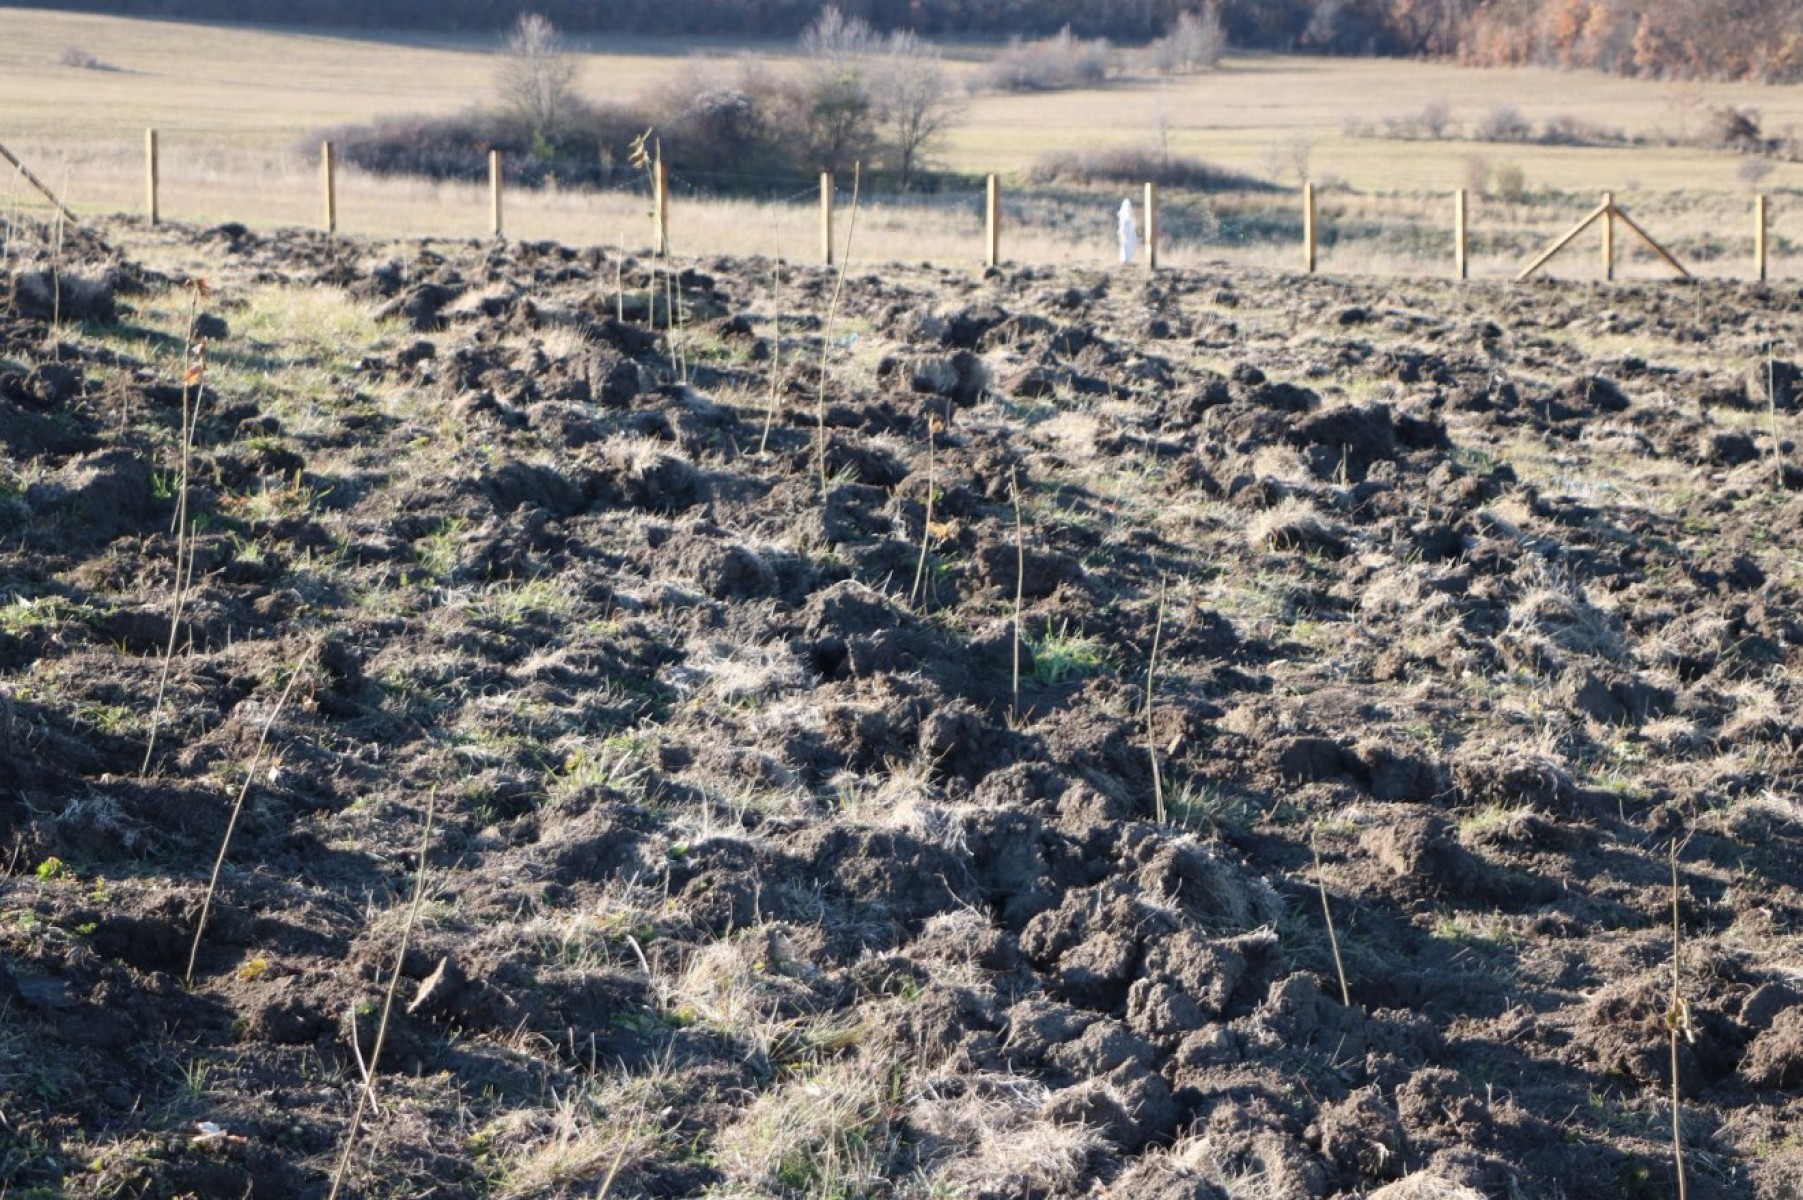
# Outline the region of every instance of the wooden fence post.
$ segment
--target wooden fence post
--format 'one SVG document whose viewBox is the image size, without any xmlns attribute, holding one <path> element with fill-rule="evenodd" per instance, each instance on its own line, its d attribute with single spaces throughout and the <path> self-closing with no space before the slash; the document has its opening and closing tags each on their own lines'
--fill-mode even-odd
<svg viewBox="0 0 1803 1200">
<path fill-rule="evenodd" d="M 1765 282 L 1768 278 L 1768 248 L 1769 228 L 1768 203 L 1766 195 L 1760 194 L 1755 199 L 1755 276 L 1758 281 Z"/>
<path fill-rule="evenodd" d="M 1455 194 L 1455 259 L 1458 279 L 1465 280 L 1469 278 L 1469 251 L 1467 189 L 1460 187 Z"/>
<path fill-rule="evenodd" d="M 147 128 L 145 142 L 146 166 L 146 201 L 147 223 L 151 226 L 156 226 L 159 222 L 158 169 L 158 136 L 155 128 Z"/>
<path fill-rule="evenodd" d="M 822 171 L 820 177 L 820 215 L 821 251 L 823 262 L 830 267 L 834 262 L 833 210 L 834 202 L 834 187 L 833 174 L 829 171 Z"/>
<path fill-rule="evenodd" d="M 325 229 L 328 234 L 335 233 L 337 228 L 337 210 L 335 189 L 336 159 L 334 143 L 326 139 L 322 144 L 322 156 L 321 161 L 324 221 Z"/>
<path fill-rule="evenodd" d="M 503 236 L 504 223 L 503 218 L 503 194 L 504 172 L 502 154 L 499 149 L 490 149 L 489 154 L 489 173 L 491 220 L 491 236 L 498 239 Z"/>
<path fill-rule="evenodd" d="M 1318 243 L 1316 209 L 1315 186 L 1312 181 L 1305 181 L 1304 186 L 1304 234 L 1306 269 L 1309 274 L 1316 273 L 1318 258 Z"/>
<path fill-rule="evenodd" d="M 1602 251 L 1605 280 L 1614 281 L 1615 274 L 1614 218 L 1615 214 L 1613 194 L 1608 192 L 1603 194 L 1602 229 Z"/>
<path fill-rule="evenodd" d="M 654 165 L 654 250 L 657 255 L 665 256 L 669 255 L 669 189 L 667 165 L 659 155 Z"/>
<path fill-rule="evenodd" d="M 1146 182 L 1144 192 L 1145 226 L 1145 237 L 1147 248 L 1147 270 L 1153 272 L 1157 270 L 1158 262 L 1157 184 L 1153 182 Z"/>
<path fill-rule="evenodd" d="M 986 266 L 995 267 L 1000 265 L 1000 190 L 999 175 L 989 174 L 986 180 L 986 200 L 985 204 L 986 226 L 986 249 L 985 258 Z"/>
</svg>

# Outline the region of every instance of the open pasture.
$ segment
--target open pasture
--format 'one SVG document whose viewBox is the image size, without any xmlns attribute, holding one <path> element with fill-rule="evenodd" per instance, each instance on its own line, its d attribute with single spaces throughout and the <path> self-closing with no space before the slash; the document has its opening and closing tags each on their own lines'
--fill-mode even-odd
<svg viewBox="0 0 1803 1200">
<path fill-rule="evenodd" d="M 1631 81 L 1577 73 L 1481 70 L 1412 62 L 1256 57 L 1228 59 L 1221 72 L 1170 79 L 1123 77 L 1097 89 L 1027 96 L 977 95 L 935 161 L 972 178 L 993 171 L 1012 178 L 1043 153 L 1083 146 L 1155 144 L 1294 186 L 1301 169 L 1323 184 L 1327 270 L 1441 273 L 1449 268 L 1450 192 L 1473 177 L 1519 172 L 1519 194 L 1474 201 L 1475 271 L 1500 276 L 1611 189 L 1631 211 L 1657 211 L 1658 231 L 1717 273 L 1744 274 L 1750 260 L 1750 197 L 1742 155 L 1688 145 L 1556 146 L 1472 142 L 1470 131 L 1499 105 L 1513 105 L 1536 128 L 1556 117 L 1658 143 L 1693 138 L 1714 106 L 1755 107 L 1774 136 L 1803 125 L 1803 89 Z M 478 37 L 333 35 L 0 9 L 0 137 L 81 212 L 142 212 L 143 129 L 160 129 L 164 215 L 189 222 L 307 225 L 319 222 L 316 131 L 394 113 L 448 114 L 489 98 L 494 41 Z M 340 181 L 341 228 L 374 235 L 482 236 L 488 224 L 481 163 L 473 162 L 468 185 L 372 178 L 345 171 Z M 1175 209 L 1166 261 L 1176 264 L 1222 259 L 1282 267 L 1294 262 L 1295 199 L 1219 199 L 1193 200 L 1190 219 Z M 858 253 L 870 260 L 969 262 L 979 253 L 980 209 L 974 186 L 906 205 L 871 197 Z M 683 193 L 674 233 L 679 251 L 807 257 L 816 240 L 810 205 L 709 201 Z M 644 244 L 643 197 L 513 191 L 507 201 L 508 234 L 585 244 Z M 1007 256 L 1019 262 L 1103 262 L 1111 255 L 1109 198 L 1066 192 L 1045 203 L 1012 207 Z M 583 91 L 599 100 L 653 87 L 682 56 L 743 51 L 716 43 L 580 40 Z M 1803 241 L 1803 165 L 1779 162 L 1757 186 L 1773 195 L 1777 256 L 1788 260 Z M 1348 130 L 1416 112 L 1443 103 L 1455 134 L 1433 142 L 1354 136 Z M 965 76 L 993 47 L 950 46 L 952 76 Z M 40 201 L 15 178 L 5 182 L 0 203 L 35 212 Z M 792 45 L 749 46 L 784 67 Z M 1594 272 L 1593 253 L 1560 267 L 1577 278 Z M 91 55 L 104 69 L 64 65 L 68 49 Z M 1348 217 L 1344 240 L 1331 229 L 1336 212 Z"/>
</svg>

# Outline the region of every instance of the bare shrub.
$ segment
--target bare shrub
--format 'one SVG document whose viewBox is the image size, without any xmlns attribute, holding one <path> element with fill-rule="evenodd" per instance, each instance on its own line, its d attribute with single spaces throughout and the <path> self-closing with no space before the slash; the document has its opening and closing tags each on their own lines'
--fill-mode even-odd
<svg viewBox="0 0 1803 1200">
<path fill-rule="evenodd" d="M 1281 185 L 1287 177 L 1299 185 L 1309 180 L 1313 145 L 1313 139 L 1307 133 L 1297 133 L 1285 138 L 1275 138 L 1265 143 L 1262 149 L 1261 166 L 1264 174 L 1274 185 Z"/>
<path fill-rule="evenodd" d="M 1227 49 L 1227 36 L 1217 7 L 1212 5 L 1199 12 L 1186 12 L 1179 15 L 1168 34 L 1152 42 L 1148 49 L 1148 60 L 1153 69 L 1164 74 L 1194 73 L 1216 68 Z"/>
<path fill-rule="evenodd" d="M 1311 164 L 1313 145 L 1313 138 L 1304 132 L 1290 136 L 1284 144 L 1284 151 L 1289 169 L 1298 183 L 1303 183 L 1311 178 Z"/>
<path fill-rule="evenodd" d="M 556 146 L 535 139 L 508 114 L 471 109 L 459 114 L 433 117 L 413 115 L 382 118 L 369 124 L 332 128 L 307 137 L 300 145 L 315 152 L 321 137 L 334 141 L 343 162 L 376 174 L 474 180 L 483 177 L 486 149 L 496 148 L 508 153 L 507 169 L 509 186 L 541 187 L 554 177 L 561 183 L 622 183 L 632 178 L 623 153 L 630 139 L 656 121 L 651 113 L 632 107 L 591 108 L 579 102 L 567 113 L 565 129 Z"/>
<path fill-rule="evenodd" d="M 1453 126 L 1452 112 L 1449 104 L 1443 100 L 1435 100 L 1418 110 L 1383 118 L 1382 124 L 1385 137 L 1409 140 L 1440 140 L 1447 137 Z"/>
<path fill-rule="evenodd" d="M 496 70 L 495 85 L 503 111 L 525 128 L 534 143 L 554 143 L 579 105 L 574 85 L 578 65 L 567 54 L 560 34 L 549 20 L 537 14 L 523 13 L 503 43 L 500 62 Z"/>
<path fill-rule="evenodd" d="M 1532 126 L 1525 116 L 1512 105 L 1503 104 L 1495 106 L 1487 112 L 1474 129 L 1473 136 L 1479 141 L 1504 142 L 1526 142 L 1532 138 Z"/>
<path fill-rule="evenodd" d="M 1543 126 L 1540 141 L 1546 144 L 1578 146 L 1624 144 L 1630 139 L 1621 129 L 1612 129 L 1570 114 L 1559 114 L 1547 119 Z"/>
<path fill-rule="evenodd" d="M 1463 164 L 1463 185 L 1469 193 L 1478 196 L 1488 195 L 1491 183 L 1491 168 L 1487 158 L 1474 154 L 1465 157 Z"/>
<path fill-rule="evenodd" d="M 893 33 L 883 46 L 884 53 L 874 66 L 872 83 L 878 124 L 884 134 L 903 188 L 911 185 L 922 154 L 962 119 L 964 110 L 944 70 L 937 48 L 908 31 Z"/>
<path fill-rule="evenodd" d="M 803 53 L 811 58 L 842 67 L 874 52 L 880 40 L 874 29 L 862 18 L 848 17 L 836 6 L 828 6 L 802 34 L 800 42 Z"/>
<path fill-rule="evenodd" d="M 1422 129 L 1429 138 L 1439 140 L 1448 136 L 1453 124 L 1451 105 L 1444 99 L 1435 99 L 1424 105 L 1419 114 L 1419 119 Z"/>
<path fill-rule="evenodd" d="M 1748 157 L 1739 162 L 1736 169 L 1736 175 L 1740 182 L 1750 187 L 1757 187 L 1774 171 L 1774 164 L 1768 159 L 1761 157 Z"/>
<path fill-rule="evenodd" d="M 1763 144 L 1760 113 L 1755 109 L 1724 106 L 1710 110 L 1705 129 L 1706 140 L 1714 145 L 1745 151 L 1759 150 Z"/>
<path fill-rule="evenodd" d="M 1519 202 L 1527 198 L 1528 188 L 1524 170 L 1517 164 L 1511 162 L 1500 164 L 1496 167 L 1494 175 L 1494 191 L 1499 198 L 1511 202 Z"/>
<path fill-rule="evenodd" d="M 68 46 L 61 53 L 58 61 L 62 66 L 80 69 L 107 71 L 116 69 L 99 58 L 85 48 L 77 46 Z"/>
<path fill-rule="evenodd" d="M 1054 90 L 1096 85 L 1106 80 L 1109 66 L 1109 45 L 1106 39 L 1081 40 L 1074 37 L 1068 26 L 1053 37 L 1028 42 L 1017 38 L 974 76 L 972 89 L 1023 92 Z"/>
<path fill-rule="evenodd" d="M 1229 191 L 1272 190 L 1271 186 L 1244 174 L 1196 158 L 1166 154 L 1156 147 L 1082 147 L 1072 150 L 1059 150 L 1040 155 L 1026 169 L 1023 176 L 1030 185 L 1115 183 L 1129 185 L 1150 182 L 1165 186 L 1201 191 Z"/>
</svg>

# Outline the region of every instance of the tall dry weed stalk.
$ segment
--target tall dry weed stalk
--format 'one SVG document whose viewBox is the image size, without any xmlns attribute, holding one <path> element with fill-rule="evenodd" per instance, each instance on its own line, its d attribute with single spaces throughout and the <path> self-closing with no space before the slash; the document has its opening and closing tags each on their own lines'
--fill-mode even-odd
<svg viewBox="0 0 1803 1200">
<path fill-rule="evenodd" d="M 623 232 L 618 237 L 618 252 L 616 258 L 616 321 L 623 326 L 625 322 L 623 266 L 626 255 L 625 236 Z"/>
<path fill-rule="evenodd" d="M 1682 844 L 1675 837 L 1670 844 L 1669 859 L 1671 879 L 1672 947 L 1672 974 L 1670 999 L 1665 1019 L 1669 1039 L 1671 1076 L 1671 1129 L 1678 1200 L 1687 1200 L 1687 1180 L 1681 1119 L 1680 1036 L 1687 1042 L 1694 1042 L 1688 1004 L 1682 994 L 1681 973 L 1681 937 L 1679 855 Z"/>
<path fill-rule="evenodd" d="M 59 201 L 52 219 L 51 257 L 50 261 L 52 304 L 52 318 L 48 338 L 53 348 L 60 335 L 63 263 L 67 210 Z M 65 168 L 62 190 L 64 196 L 68 191 L 68 169 Z M 25 170 L 21 164 L 21 173 Z"/>
<path fill-rule="evenodd" d="M 686 350 L 679 337 L 682 322 L 679 272 L 672 259 L 659 205 L 662 198 L 658 180 L 665 178 L 661 156 L 661 139 L 656 137 L 654 129 L 648 129 L 629 144 L 629 162 L 636 169 L 645 171 L 653 201 L 653 264 L 647 291 L 647 323 L 652 330 L 656 330 L 660 281 L 663 291 L 665 342 L 666 355 L 676 368 L 678 380 L 686 385 L 690 377 Z"/>
<path fill-rule="evenodd" d="M 194 447 L 207 370 L 207 344 L 195 334 L 201 299 L 209 293 L 204 278 L 189 282 L 190 302 L 184 338 L 181 430 L 179 435 L 176 510 L 171 524 L 175 538 L 175 573 L 169 604 L 169 628 L 154 696 L 147 746 L 139 774 L 147 778 L 153 761 L 184 611 L 191 589 L 195 551 L 195 529 L 190 514 L 190 488 Z"/>
<path fill-rule="evenodd" d="M 1013 505 L 1016 529 L 1017 573 L 1013 620 L 1013 659 L 1011 724 L 1018 719 L 1020 704 L 1021 651 L 1024 639 L 1023 624 L 1024 575 L 1025 571 L 1024 526 L 1018 479 L 1018 467 L 1011 467 L 1010 482 L 1010 497 Z"/>
<path fill-rule="evenodd" d="M 817 437 L 816 456 L 820 488 L 823 496 L 827 486 L 826 426 L 825 420 L 829 357 L 833 341 L 833 330 L 852 256 L 852 248 L 859 208 L 861 181 L 861 162 L 854 164 L 853 188 L 844 247 L 822 334 L 817 403 Z"/>
<path fill-rule="evenodd" d="M 1779 425 L 1776 408 L 1776 371 L 1772 345 L 1768 343 L 1766 368 L 1767 372 L 1768 421 L 1774 473 L 1774 487 L 1781 492 L 1784 488 L 1784 462 L 1780 446 Z"/>
<path fill-rule="evenodd" d="M 923 589 L 926 567 L 932 538 L 935 530 L 934 511 L 934 495 L 936 487 L 935 452 L 936 438 L 942 427 L 939 417 L 935 414 L 928 417 L 927 426 L 927 478 L 922 540 L 916 573 L 910 592 L 909 600 L 910 606 L 918 603 L 924 608 L 926 599 Z"/>
<path fill-rule="evenodd" d="M 1343 1006 L 1351 1007 L 1349 987 L 1325 885 L 1324 871 L 1318 844 L 1318 825 L 1310 829 L 1310 843 L 1315 865 L 1316 880 L 1341 993 Z"/>
<path fill-rule="evenodd" d="M 365 1086 L 359 1090 L 357 1104 L 334 1175 L 328 1200 L 338 1200 L 366 1109 L 373 1099 L 374 1083 L 399 981 L 413 931 L 423 902 L 429 850 L 435 815 L 436 787 L 428 795 L 420 844 L 414 892 L 389 980 L 375 1039 L 367 1067 Z M 357 1036 L 353 1026 L 352 1039 L 354 1045 Z"/>
<path fill-rule="evenodd" d="M 1156 821 L 1161 825 L 1166 822 L 1167 816 L 1161 769 L 1155 731 L 1155 697 L 1156 671 L 1165 615 L 1167 582 L 1161 578 L 1154 636 L 1148 666 L 1145 714 L 1147 745 L 1153 778 Z"/>
<path fill-rule="evenodd" d="M 274 707 L 266 717 L 230 813 L 197 920 L 184 977 L 184 984 L 191 985 L 200 945 L 224 863 L 250 788 L 260 769 L 263 755 L 272 727 L 284 710 L 298 682 L 315 653 L 310 649 L 295 666 Z"/>
<path fill-rule="evenodd" d="M 769 390 L 764 421 L 758 451 L 760 457 L 767 452 L 768 441 L 781 394 L 782 370 L 782 281 L 781 264 L 779 260 L 773 268 L 773 320 L 772 355 Z"/>
</svg>

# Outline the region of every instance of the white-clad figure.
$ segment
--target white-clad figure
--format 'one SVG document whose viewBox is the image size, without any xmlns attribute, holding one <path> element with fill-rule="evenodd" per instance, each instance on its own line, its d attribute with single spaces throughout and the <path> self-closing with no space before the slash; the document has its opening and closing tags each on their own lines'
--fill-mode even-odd
<svg viewBox="0 0 1803 1200">
<path fill-rule="evenodd" d="M 1118 233 L 1121 263 L 1132 263 L 1137 250 L 1138 239 L 1131 199 L 1124 199 L 1119 210 L 1118 221 Z"/>
</svg>

